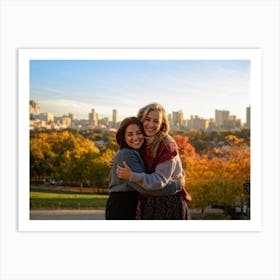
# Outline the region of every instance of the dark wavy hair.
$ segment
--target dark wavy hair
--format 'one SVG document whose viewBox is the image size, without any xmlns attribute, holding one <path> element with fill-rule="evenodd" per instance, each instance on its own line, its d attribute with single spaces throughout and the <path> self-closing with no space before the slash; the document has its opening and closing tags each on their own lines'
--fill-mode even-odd
<svg viewBox="0 0 280 280">
<path fill-rule="evenodd" d="M 144 132 L 143 125 L 140 120 L 136 117 L 130 117 L 126 118 L 122 121 L 120 126 L 116 134 L 116 140 L 121 149 L 126 148 L 130 148 L 128 144 L 126 143 L 125 138 L 125 133 L 126 129 L 129 125 L 134 124 L 138 126 L 141 131 L 143 135 L 145 135 Z"/>
</svg>

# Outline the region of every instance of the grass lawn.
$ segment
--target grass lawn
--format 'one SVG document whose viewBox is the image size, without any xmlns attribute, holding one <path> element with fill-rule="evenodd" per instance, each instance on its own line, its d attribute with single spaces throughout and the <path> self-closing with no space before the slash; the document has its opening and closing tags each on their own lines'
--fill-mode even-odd
<svg viewBox="0 0 280 280">
<path fill-rule="evenodd" d="M 63 193 L 40 191 L 30 191 L 30 209 L 105 209 L 106 203 L 109 195 L 99 194 L 90 194 L 82 193 L 84 194 L 70 193 Z M 200 212 L 197 210 L 192 209 L 191 212 L 192 220 L 226 220 L 231 218 L 225 216 L 221 213 L 216 214 L 206 213 L 205 217 L 201 217 Z"/>
<path fill-rule="evenodd" d="M 60 193 L 46 192 L 42 192 L 30 191 L 30 208 L 33 209 L 100 209 L 105 208 L 107 199 L 108 199 L 108 195 L 90 194 L 78 194 Z"/>
</svg>

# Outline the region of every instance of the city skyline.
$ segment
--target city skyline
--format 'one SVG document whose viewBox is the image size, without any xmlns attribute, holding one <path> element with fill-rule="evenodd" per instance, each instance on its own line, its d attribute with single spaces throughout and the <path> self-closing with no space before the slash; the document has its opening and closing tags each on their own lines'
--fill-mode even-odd
<svg viewBox="0 0 280 280">
<path fill-rule="evenodd" d="M 246 120 L 246 107 L 250 106 L 250 60 L 30 60 L 30 99 L 34 100 L 40 104 L 41 112 L 48 112 L 57 116 L 72 113 L 79 119 L 88 119 L 88 114 L 93 107 L 99 114 L 100 118 L 107 117 L 112 118 L 112 109 L 117 109 L 120 118 L 131 115 L 136 115 L 139 109 L 149 103 L 157 102 L 163 105 L 168 113 L 181 110 L 187 118 L 192 115 L 197 115 L 202 118 L 209 119 L 214 117 L 215 110 L 226 110 L 241 119 L 244 124 Z"/>
<path fill-rule="evenodd" d="M 30 104 L 29 108 L 30 112 L 30 129 L 38 128 L 57 129 L 71 127 L 76 129 L 95 128 L 118 128 L 122 119 L 118 118 L 119 113 L 116 109 L 112 109 L 112 117 L 99 118 L 99 113 L 93 108 L 88 114 L 88 119 L 77 119 L 72 113 L 64 114 L 61 116 L 56 116 L 48 112 L 41 112 L 39 104 L 33 100 L 30 100 Z M 185 118 L 184 114 L 181 110 L 167 114 L 170 127 L 170 130 L 178 129 L 215 130 L 225 129 L 226 130 L 235 129 L 250 128 L 250 106 L 246 108 L 246 122 L 242 123 L 238 116 L 232 115 L 230 111 L 224 110 L 215 110 L 213 118 L 207 119 L 202 118 L 199 116 L 194 114 L 190 115 L 190 118 Z"/>
<path fill-rule="evenodd" d="M 105 118 L 107 118 L 111 121 L 113 121 L 115 117 L 115 122 L 116 121 L 122 121 L 123 118 L 129 117 L 129 115 L 122 115 L 125 117 L 119 117 L 119 113 L 118 109 L 115 108 L 111 109 L 111 113 L 112 114 L 101 117 L 99 116 L 103 114 L 100 114 L 95 108 L 91 108 L 90 110 L 85 117 L 86 118 L 78 118 L 71 112 L 65 112 L 60 115 L 56 115 L 51 112 L 42 112 L 41 109 L 40 104 L 35 100 L 31 100 L 29 101 L 33 103 L 31 104 L 36 104 L 37 108 L 40 110 L 39 114 L 34 114 L 38 116 L 40 114 L 45 114 L 45 113 L 53 115 L 55 117 L 67 117 L 72 114 L 72 118 L 78 120 L 89 120 L 91 113 L 92 115 L 92 110 L 94 110 L 99 120 Z M 188 120 L 192 117 L 198 117 L 202 119 L 211 120 L 211 119 L 215 120 L 215 115 L 216 111 L 218 111 L 222 112 L 227 111 L 231 117 L 232 116 L 233 116 L 241 120 L 240 116 L 234 115 L 228 110 L 220 109 L 215 109 L 212 115 L 208 118 L 204 118 L 194 112 L 187 116 L 185 114 L 182 110 L 178 109 L 180 110 L 170 112 L 166 112 L 168 116 L 173 114 L 171 113 L 176 113 L 180 112 L 183 113 L 184 119 L 184 120 Z M 249 107 L 250 109 L 250 105 L 243 110 L 246 110 L 246 112 Z M 245 120 L 243 123 L 247 122 L 246 121 L 246 117 Z M 114 117 L 114 114 L 118 115 Z"/>
</svg>

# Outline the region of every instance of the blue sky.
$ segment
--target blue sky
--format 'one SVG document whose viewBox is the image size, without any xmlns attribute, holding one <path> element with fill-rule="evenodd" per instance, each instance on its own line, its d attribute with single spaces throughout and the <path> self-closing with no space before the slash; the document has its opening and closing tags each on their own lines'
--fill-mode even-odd
<svg viewBox="0 0 280 280">
<path fill-rule="evenodd" d="M 111 119 L 113 109 L 117 109 L 121 118 L 137 114 L 139 108 L 151 102 L 161 103 L 166 109 L 167 113 L 182 110 L 185 119 L 189 119 L 191 115 L 197 115 L 204 118 L 214 118 L 215 109 L 222 110 L 229 110 L 231 115 L 235 115 L 245 121 L 245 110 L 250 104 L 249 92 L 250 88 L 250 60 L 245 60 L 30 60 L 30 99 L 34 100 L 39 103 L 42 112 L 53 113 L 56 117 L 64 114 L 73 113 L 75 118 L 88 118 L 88 114 L 93 107 L 101 118 L 107 116 Z"/>
</svg>

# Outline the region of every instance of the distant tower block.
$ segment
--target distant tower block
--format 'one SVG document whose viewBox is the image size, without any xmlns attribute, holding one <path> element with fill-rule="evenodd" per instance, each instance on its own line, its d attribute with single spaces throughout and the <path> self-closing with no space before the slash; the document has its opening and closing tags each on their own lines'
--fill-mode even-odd
<svg viewBox="0 0 280 280">
<path fill-rule="evenodd" d="M 117 127 L 118 117 L 118 113 L 116 109 L 113 109 L 112 116 L 113 127 L 116 128 Z"/>
</svg>

